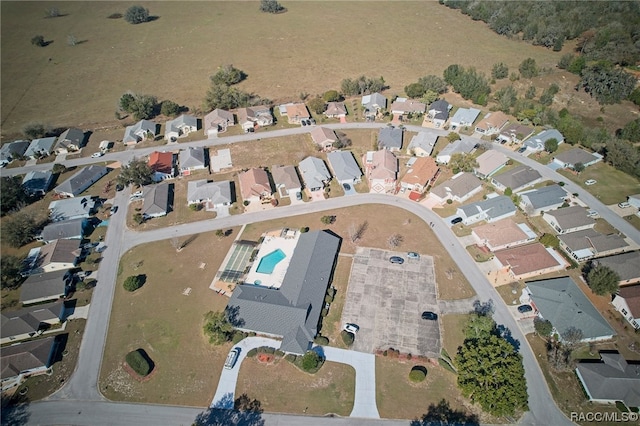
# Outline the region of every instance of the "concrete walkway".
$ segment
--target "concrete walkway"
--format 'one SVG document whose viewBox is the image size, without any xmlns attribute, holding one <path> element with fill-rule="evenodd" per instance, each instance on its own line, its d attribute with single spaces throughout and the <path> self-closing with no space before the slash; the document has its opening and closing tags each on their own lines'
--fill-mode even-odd
<svg viewBox="0 0 640 426">
<path fill-rule="evenodd" d="M 313 348 L 324 356 L 327 361 L 348 364 L 354 368 L 356 377 L 354 401 L 354 405 L 350 417 L 380 419 L 377 407 L 376 401 L 375 366 L 375 355 L 330 347 L 323 347 L 317 346 Z M 210 406 L 212 408 L 232 409 L 234 405 L 236 384 L 241 363 L 251 349 L 266 346 L 278 348 L 281 342 L 274 339 L 259 337 L 249 337 L 244 339 L 232 348 L 240 348 L 240 353 L 236 363 L 232 369 L 223 369 L 220 378 L 217 389 Z"/>
<path fill-rule="evenodd" d="M 87 319 L 89 311 L 90 305 L 84 305 L 86 306 L 76 307 L 74 308 L 73 313 L 66 318 L 67 320 L 76 319 Z"/>
</svg>

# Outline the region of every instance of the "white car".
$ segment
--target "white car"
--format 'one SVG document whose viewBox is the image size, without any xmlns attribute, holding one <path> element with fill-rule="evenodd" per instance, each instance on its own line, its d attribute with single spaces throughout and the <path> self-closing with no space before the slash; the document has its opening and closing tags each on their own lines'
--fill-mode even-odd
<svg viewBox="0 0 640 426">
<path fill-rule="evenodd" d="M 344 330 L 351 333 L 355 335 L 359 330 L 359 326 L 355 324 L 351 323 L 346 323 L 344 327 Z"/>
<path fill-rule="evenodd" d="M 597 183 L 597 181 L 593 179 L 589 179 L 585 181 L 585 185 L 589 186 L 593 185 Z"/>
<path fill-rule="evenodd" d="M 625 202 L 618 203 L 618 207 L 621 208 L 627 208 L 631 206 L 630 203 L 625 201 Z"/>
<path fill-rule="evenodd" d="M 240 348 L 236 347 L 235 346 L 229 353 L 225 362 L 224 367 L 226 369 L 232 369 L 235 365 L 238 358 L 240 352 Z"/>
<path fill-rule="evenodd" d="M 104 155 L 104 153 L 103 153 L 99 151 L 100 152 L 93 153 L 91 156 L 91 158 L 98 158 Z"/>
</svg>

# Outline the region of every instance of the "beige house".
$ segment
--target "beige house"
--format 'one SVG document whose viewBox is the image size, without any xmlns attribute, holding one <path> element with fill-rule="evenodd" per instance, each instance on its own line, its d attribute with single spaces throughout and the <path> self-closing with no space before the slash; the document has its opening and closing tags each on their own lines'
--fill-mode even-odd
<svg viewBox="0 0 640 426">
<path fill-rule="evenodd" d="M 320 126 L 317 126 L 312 129 L 310 133 L 312 139 L 314 143 L 324 150 L 331 150 L 333 147 L 333 145 L 338 139 L 334 131 L 328 128 Z"/>
<path fill-rule="evenodd" d="M 268 106 L 261 105 L 245 108 L 239 108 L 236 113 L 240 125 L 245 132 L 251 131 L 256 128 L 268 126 L 273 124 L 273 117 L 270 109 Z"/>
<path fill-rule="evenodd" d="M 214 136 L 220 133 L 226 132 L 228 127 L 235 125 L 234 115 L 230 112 L 219 108 L 212 111 L 204 117 L 203 122 L 204 134 L 208 137 Z"/>
<path fill-rule="evenodd" d="M 392 193 L 395 191 L 397 176 L 399 170 L 398 161 L 394 154 L 390 150 L 383 149 L 376 151 L 369 151 L 363 156 L 362 161 L 365 171 L 365 176 L 369 183 L 371 193 Z"/>
<path fill-rule="evenodd" d="M 305 104 L 303 103 L 293 103 L 295 104 L 286 105 L 286 115 L 288 119 L 289 124 L 301 124 L 301 120 L 306 120 L 312 118 Z"/>
<path fill-rule="evenodd" d="M 475 131 L 484 135 L 493 135 L 498 133 L 507 125 L 509 121 L 509 117 L 501 111 L 495 111 L 487 114 L 476 126 Z"/>
<path fill-rule="evenodd" d="M 561 258 L 560 254 L 556 253 L 552 248 L 546 248 L 540 243 L 530 244 L 502 250 L 494 252 L 495 257 L 499 263 L 514 279 L 521 280 L 561 270 L 565 268 L 566 262 Z"/>
<path fill-rule="evenodd" d="M 489 150 L 475 158 L 478 166 L 474 168 L 474 174 L 480 178 L 483 179 L 490 177 L 506 165 L 508 159 L 505 154 L 502 153 L 495 150 Z"/>
<path fill-rule="evenodd" d="M 327 107 L 324 113 L 325 116 L 329 118 L 344 118 L 347 114 L 347 110 L 343 102 L 328 102 Z"/>
<path fill-rule="evenodd" d="M 518 246 L 532 242 L 536 239 L 536 234 L 525 224 L 516 224 L 512 219 L 508 218 L 498 221 L 482 225 L 472 229 L 472 235 L 476 243 L 480 247 L 485 247 L 493 252 Z"/>
<path fill-rule="evenodd" d="M 434 199 L 441 205 L 450 199 L 455 202 L 461 203 L 467 200 L 482 190 L 482 183 L 473 173 L 461 172 L 446 181 L 439 184 L 430 190 L 430 198 Z"/>
<path fill-rule="evenodd" d="M 272 191 L 267 172 L 261 168 L 253 168 L 238 174 L 241 195 L 244 201 L 261 201 L 270 200 L 272 196 Z"/>
</svg>

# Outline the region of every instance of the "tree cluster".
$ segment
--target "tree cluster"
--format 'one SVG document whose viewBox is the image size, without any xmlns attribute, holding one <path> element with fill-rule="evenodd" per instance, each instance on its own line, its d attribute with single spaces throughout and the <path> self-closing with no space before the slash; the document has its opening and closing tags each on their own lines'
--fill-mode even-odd
<svg viewBox="0 0 640 426">
<path fill-rule="evenodd" d="M 22 179 L 18 176 L 11 177 L 2 177 L 0 180 L 0 215 L 3 216 L 12 211 L 18 210 L 30 201 L 30 197 L 22 185 Z"/>
<path fill-rule="evenodd" d="M 48 133 L 50 129 L 42 123 L 36 122 L 30 122 L 23 126 L 22 131 L 24 136 L 30 139 L 35 139 L 45 137 Z"/>
<path fill-rule="evenodd" d="M 247 76 L 243 71 L 237 68 L 230 64 L 219 67 L 216 73 L 210 77 L 212 84 L 217 85 L 223 85 L 230 86 L 239 83 L 244 80 Z"/>
<path fill-rule="evenodd" d="M 136 120 L 149 119 L 157 115 L 158 109 L 158 101 L 156 96 L 131 93 L 129 92 L 122 95 L 119 101 L 119 105 L 120 109 L 133 115 Z"/>
<path fill-rule="evenodd" d="M 261 0 L 260 6 L 260 10 L 261 12 L 277 14 L 286 12 L 286 8 L 281 5 L 277 0 Z"/>
<path fill-rule="evenodd" d="M 23 282 L 23 278 L 20 274 L 22 267 L 22 261 L 23 260 L 11 255 L 3 255 L 0 259 L 0 283 L 2 289 L 15 289 Z"/>
<path fill-rule="evenodd" d="M 134 5 L 129 7 L 125 13 L 124 18 L 128 23 L 135 24 L 143 23 L 149 21 L 149 10 L 139 5 Z"/>
<path fill-rule="evenodd" d="M 606 295 L 615 294 L 618 290 L 620 278 L 618 274 L 609 267 L 603 265 L 599 265 L 590 269 L 586 276 L 587 283 L 593 292 L 599 295 Z"/>
<path fill-rule="evenodd" d="M 454 64 L 448 67 L 443 73 L 445 82 L 452 86 L 454 91 L 459 94 L 465 99 L 469 99 L 479 105 L 486 105 L 488 96 L 491 90 L 486 76 L 482 73 L 477 72 L 475 68 L 471 67 L 465 69 L 462 65 Z"/>
<path fill-rule="evenodd" d="M 131 184 L 139 186 L 150 184 L 152 181 L 153 171 L 146 160 L 133 158 L 128 164 L 122 166 L 119 174 L 117 178 L 118 183 L 124 186 Z"/>
<path fill-rule="evenodd" d="M 428 94 L 428 98 L 437 98 L 438 95 L 446 92 L 447 88 L 447 83 L 439 77 L 434 75 L 429 75 L 422 77 L 415 83 L 409 85 L 404 88 L 405 93 L 408 97 L 416 99 L 421 98 Z M 436 99 L 432 99 L 429 103 Z"/>
<path fill-rule="evenodd" d="M 2 233 L 3 241 L 5 241 L 14 247 L 20 247 L 32 241 L 39 230 L 47 221 L 38 221 L 33 213 L 23 210 L 22 210 L 4 218 L 2 222 Z"/>
<path fill-rule="evenodd" d="M 580 84 L 584 89 L 588 93 L 601 104 L 612 104 L 617 103 L 629 97 L 635 88 L 637 82 L 636 78 L 619 68 L 615 68 L 608 63 L 604 62 L 600 62 L 590 66 L 585 67 L 582 71 Z"/>
<path fill-rule="evenodd" d="M 204 103 L 205 107 L 209 110 L 213 110 L 217 108 L 224 109 L 231 109 L 269 103 L 269 99 L 262 99 L 258 96 L 254 94 L 245 92 L 232 86 L 245 79 L 247 76 L 243 71 L 236 68 L 231 65 L 226 65 L 219 68 L 217 72 L 210 77 L 211 81 L 211 86 L 207 92 Z"/>
<path fill-rule="evenodd" d="M 363 95 L 383 91 L 386 87 L 383 77 L 375 78 L 368 78 L 363 75 L 355 79 L 346 78 L 341 83 L 341 92 L 346 96 Z"/>
</svg>

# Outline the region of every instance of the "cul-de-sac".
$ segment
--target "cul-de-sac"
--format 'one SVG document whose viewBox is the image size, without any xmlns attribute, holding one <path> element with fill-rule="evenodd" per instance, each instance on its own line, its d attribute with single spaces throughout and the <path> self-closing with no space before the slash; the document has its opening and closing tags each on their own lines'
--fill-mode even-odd
<svg viewBox="0 0 640 426">
<path fill-rule="evenodd" d="M 606 2 L 448 0 L 392 2 L 259 0 L 238 2 L 218 1 L 0 1 L 0 243 L 1 309 L 0 348 L 3 425 L 469 425 L 492 424 L 551 425 L 638 424 L 640 416 L 640 3 L 614 0 Z"/>
</svg>

